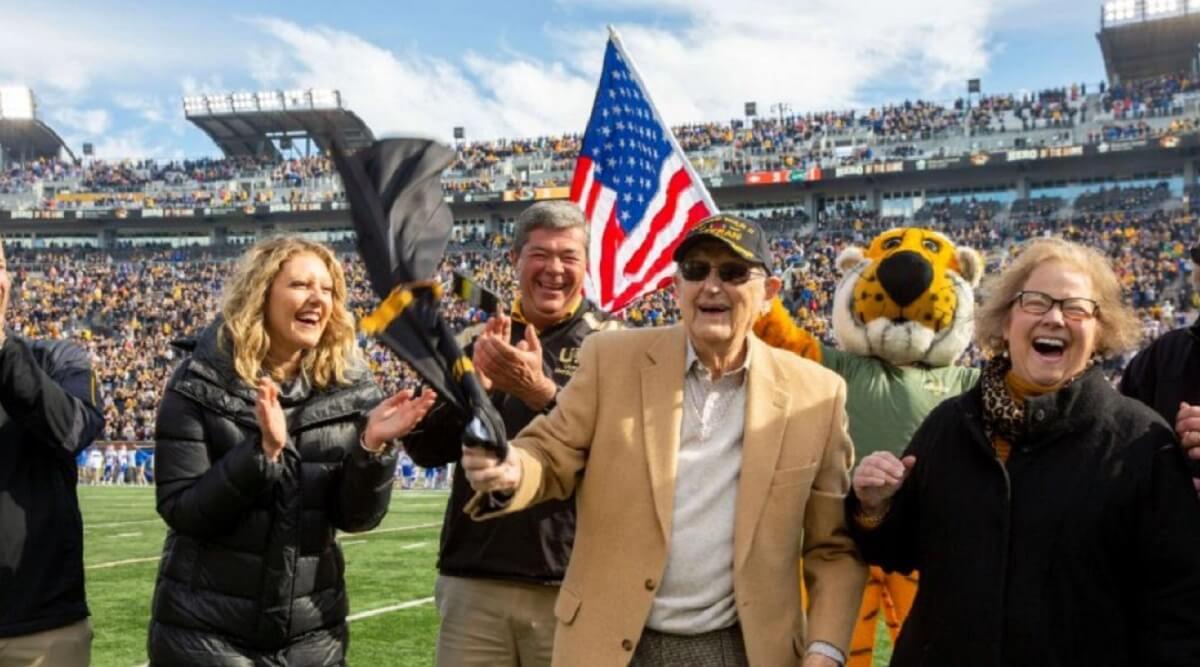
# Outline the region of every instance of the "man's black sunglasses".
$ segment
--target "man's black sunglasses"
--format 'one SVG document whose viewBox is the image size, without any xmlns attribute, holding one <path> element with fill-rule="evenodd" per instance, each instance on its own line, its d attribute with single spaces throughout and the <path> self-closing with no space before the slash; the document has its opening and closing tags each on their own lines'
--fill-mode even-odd
<svg viewBox="0 0 1200 667">
<path fill-rule="evenodd" d="M 715 266 L 719 278 L 723 283 L 738 284 L 744 283 L 753 277 L 759 277 L 766 274 L 753 265 L 736 261 L 728 261 Z M 712 264 L 706 261 L 698 260 L 686 260 L 680 263 L 680 274 L 684 280 L 691 282 L 699 282 L 705 280 L 714 268 Z"/>
</svg>

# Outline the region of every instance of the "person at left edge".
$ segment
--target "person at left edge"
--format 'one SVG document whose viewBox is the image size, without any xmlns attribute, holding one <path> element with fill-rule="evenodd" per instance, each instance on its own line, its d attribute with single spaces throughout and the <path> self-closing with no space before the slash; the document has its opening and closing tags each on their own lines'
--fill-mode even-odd
<svg viewBox="0 0 1200 667">
<path fill-rule="evenodd" d="M 96 383 L 87 351 L 70 341 L 30 340 L 4 328 L 12 282 L 0 247 L 0 667 L 24 667 L 28 665 L 80 666 L 89 664 L 92 633 L 85 598 L 82 523 L 76 492 L 77 476 L 75 453 L 87 448 L 103 428 L 104 419 L 97 407 Z"/>
<path fill-rule="evenodd" d="M 575 531 L 574 498 L 552 501 L 532 511 L 487 523 L 474 522 L 462 511 L 473 494 L 460 468 L 456 467 L 442 531 L 435 596 L 441 621 L 435 660 L 440 667 L 546 666 L 550 663 L 555 630 L 554 603 L 571 554 Z M 587 253 L 586 225 L 580 208 L 568 201 L 534 203 L 518 217 L 512 250 L 519 296 L 512 309 L 512 317 L 494 316 L 468 350 L 511 439 L 537 416 L 553 407 L 557 390 L 574 375 L 580 343 L 597 330 L 617 327 L 581 297 Z M 405 449 L 419 466 L 435 467 L 460 459 L 462 421 L 440 405 L 405 442 Z"/>
<path fill-rule="evenodd" d="M 373 529 L 387 512 L 396 460 L 395 439 L 405 435 L 434 402 L 432 391 L 415 398 L 406 390 L 384 401 L 358 349 L 343 270 L 329 248 L 294 236 L 262 240 L 246 252 L 226 286 L 220 316 L 200 334 L 167 385 L 156 417 L 156 508 L 169 527 L 153 598 L 147 649 L 152 665 L 344 665 L 348 636 L 344 559 L 334 535 Z"/>
</svg>

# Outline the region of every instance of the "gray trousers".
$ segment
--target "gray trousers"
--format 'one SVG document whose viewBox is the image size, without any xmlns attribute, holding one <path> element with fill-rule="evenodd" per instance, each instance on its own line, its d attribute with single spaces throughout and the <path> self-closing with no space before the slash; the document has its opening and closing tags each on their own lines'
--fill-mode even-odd
<svg viewBox="0 0 1200 667">
<path fill-rule="evenodd" d="M 748 667 L 748 661 L 740 626 L 736 624 L 730 627 L 697 635 L 677 635 L 662 633 L 646 628 L 643 632 L 629 667 L 691 666 L 714 667 Z"/>
</svg>

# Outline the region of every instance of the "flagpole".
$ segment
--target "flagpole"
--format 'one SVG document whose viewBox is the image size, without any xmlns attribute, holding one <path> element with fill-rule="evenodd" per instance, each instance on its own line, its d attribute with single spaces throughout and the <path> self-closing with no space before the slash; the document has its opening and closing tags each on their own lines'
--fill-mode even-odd
<svg viewBox="0 0 1200 667">
<path fill-rule="evenodd" d="M 703 180 L 695 170 L 687 155 L 680 146 L 670 125 L 665 122 L 653 100 L 635 64 L 626 51 L 617 30 L 613 25 L 609 24 L 607 28 L 613 44 L 642 91 L 646 92 L 645 100 L 658 122 L 664 129 L 671 146 L 683 158 L 684 168 L 692 179 L 694 183 L 698 185 L 703 199 L 713 214 L 718 213 L 719 209 L 713 200 Z"/>
</svg>

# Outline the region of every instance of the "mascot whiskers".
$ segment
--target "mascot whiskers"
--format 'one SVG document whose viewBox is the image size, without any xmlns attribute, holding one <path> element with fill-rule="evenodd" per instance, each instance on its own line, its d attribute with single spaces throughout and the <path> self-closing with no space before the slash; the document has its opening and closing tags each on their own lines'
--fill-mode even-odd
<svg viewBox="0 0 1200 667">
<path fill-rule="evenodd" d="M 834 262 L 841 274 L 833 300 L 833 332 L 839 347 L 826 346 L 792 321 L 779 299 L 755 325 L 755 333 L 768 344 L 796 352 L 839 373 L 847 383 L 847 408 L 850 432 L 858 458 L 882 449 L 900 454 L 923 419 L 940 401 L 968 390 L 979 378 L 979 370 L 953 365 L 969 345 L 973 334 L 974 290 L 983 275 L 984 261 L 976 250 L 956 246 L 940 233 L 918 228 L 898 228 L 881 233 L 865 248 L 847 247 Z M 917 585 L 916 572 L 909 577 L 872 567 L 851 646 L 848 667 L 868 667 L 872 664 L 877 618 L 882 611 L 893 642 L 912 604 Z"/>
</svg>

